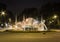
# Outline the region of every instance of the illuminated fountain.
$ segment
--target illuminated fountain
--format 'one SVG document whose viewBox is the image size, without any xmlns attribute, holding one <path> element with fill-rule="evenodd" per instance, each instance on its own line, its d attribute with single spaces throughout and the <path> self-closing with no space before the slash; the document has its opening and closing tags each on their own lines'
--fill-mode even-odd
<svg viewBox="0 0 60 42">
<path fill-rule="evenodd" d="M 11 28 L 14 28 L 14 30 L 25 31 L 47 31 L 47 28 L 45 24 L 45 20 L 41 19 L 41 21 L 39 21 L 35 19 L 30 17 L 25 19 L 25 17 L 23 17 L 23 21 L 19 22 L 16 22 L 14 26 Z"/>
<path fill-rule="evenodd" d="M 47 28 L 45 24 L 45 20 L 41 20 L 41 22 L 40 22 L 37 20 L 30 17 L 31 18 L 28 18 L 26 19 L 21 22 L 17 22 L 15 26 L 16 31 L 17 30 L 28 31 L 47 31 Z"/>
</svg>

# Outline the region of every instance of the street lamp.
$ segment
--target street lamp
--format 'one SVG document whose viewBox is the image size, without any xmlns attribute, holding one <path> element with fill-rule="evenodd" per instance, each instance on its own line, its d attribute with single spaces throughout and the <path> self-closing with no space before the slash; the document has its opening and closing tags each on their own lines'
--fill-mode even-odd
<svg viewBox="0 0 60 42">
<path fill-rule="evenodd" d="M 60 25 L 59 16 L 58 15 L 54 15 L 53 18 L 54 19 L 58 19 L 56 20 L 58 25 Z"/>
<path fill-rule="evenodd" d="M 1 15 L 5 15 L 5 12 L 3 11 L 2 10 Z"/>
<path fill-rule="evenodd" d="M 53 19 L 55 19 L 59 16 L 55 15 L 54 14 Z"/>
</svg>

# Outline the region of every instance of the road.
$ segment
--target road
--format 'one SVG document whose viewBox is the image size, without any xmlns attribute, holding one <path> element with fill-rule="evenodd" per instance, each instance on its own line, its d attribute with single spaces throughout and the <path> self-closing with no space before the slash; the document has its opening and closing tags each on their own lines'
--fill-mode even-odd
<svg viewBox="0 0 60 42">
<path fill-rule="evenodd" d="M 14 33 L 6 32 L 2 32 L 4 33 L 0 33 L 0 42 L 60 42 L 60 32 L 47 32 L 46 34 L 40 33 Z"/>
</svg>

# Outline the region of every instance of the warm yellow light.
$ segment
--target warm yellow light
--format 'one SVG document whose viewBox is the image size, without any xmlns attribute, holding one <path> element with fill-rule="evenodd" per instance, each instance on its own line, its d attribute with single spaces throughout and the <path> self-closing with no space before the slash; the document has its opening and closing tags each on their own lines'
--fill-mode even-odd
<svg viewBox="0 0 60 42">
<path fill-rule="evenodd" d="M 56 19 L 57 17 L 57 15 L 55 15 L 54 14 L 53 19 Z"/>
<path fill-rule="evenodd" d="M 1 15 L 5 15 L 5 12 L 3 11 L 2 10 Z"/>
<path fill-rule="evenodd" d="M 9 18 L 9 22 L 11 22 L 11 18 Z"/>
<path fill-rule="evenodd" d="M 16 28 L 19 26 L 15 25 L 15 29 Z"/>
</svg>

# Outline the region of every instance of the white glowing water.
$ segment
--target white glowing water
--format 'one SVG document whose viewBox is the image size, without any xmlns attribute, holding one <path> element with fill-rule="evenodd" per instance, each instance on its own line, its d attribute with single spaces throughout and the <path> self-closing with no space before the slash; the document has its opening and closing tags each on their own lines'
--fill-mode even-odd
<svg viewBox="0 0 60 42">
<path fill-rule="evenodd" d="M 45 24 L 45 21 L 41 21 L 41 23 L 37 20 L 32 18 L 28 18 L 26 19 L 21 22 L 17 22 L 14 26 L 15 27 L 11 26 L 8 27 L 11 29 L 15 28 L 13 29 L 17 30 L 20 30 L 25 31 L 25 28 L 29 28 L 28 29 L 32 27 L 32 28 L 36 28 L 38 32 L 39 31 L 47 31 L 47 28 Z"/>
</svg>

